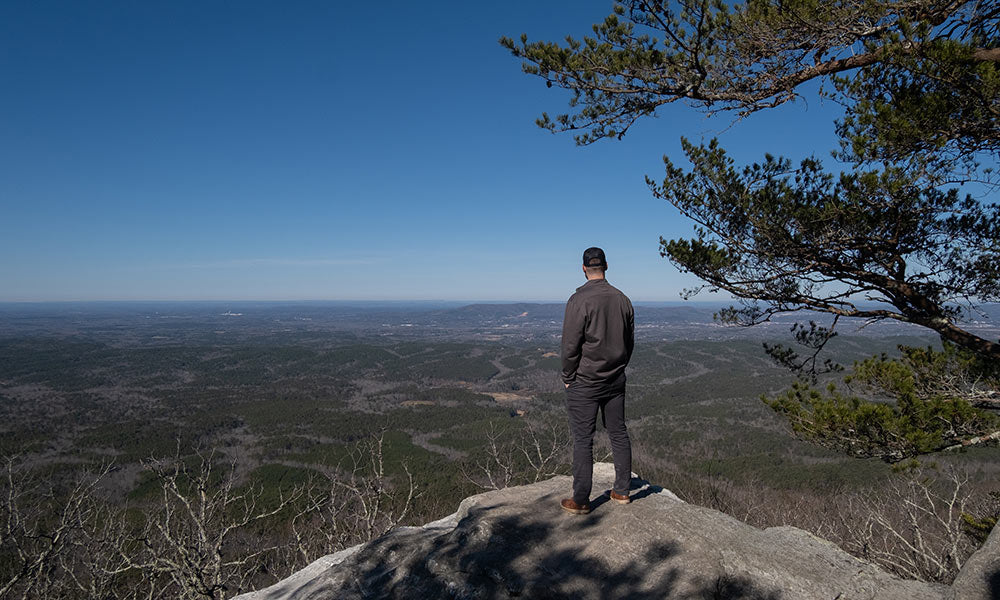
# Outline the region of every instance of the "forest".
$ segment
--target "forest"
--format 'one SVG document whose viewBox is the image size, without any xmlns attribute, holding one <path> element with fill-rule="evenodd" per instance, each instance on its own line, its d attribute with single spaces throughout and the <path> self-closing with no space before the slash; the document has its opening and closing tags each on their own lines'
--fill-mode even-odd
<svg viewBox="0 0 1000 600">
<path fill-rule="evenodd" d="M 58 317 L 6 311 L 0 346 L 0 451 L 3 457 L 3 539 L 0 548 L 0 598 L 223 598 L 268 585 L 324 555 L 372 538 L 395 526 L 420 524 L 448 515 L 466 495 L 568 473 L 568 441 L 559 373 L 558 326 L 548 305 L 504 305 L 439 309 L 371 309 L 361 312 L 317 307 L 246 308 L 244 321 L 215 307 L 149 323 L 153 309 Z M 627 410 L 636 474 L 670 489 L 689 502 L 710 506 L 757 526 L 795 524 L 903 576 L 947 583 L 988 531 L 1000 507 L 995 443 L 896 464 L 834 452 L 800 439 L 764 401 L 790 387 L 796 378 L 762 351 L 762 330 L 719 330 L 692 318 L 689 308 L 638 310 L 639 343 L 629 370 Z M 826 350 L 844 364 L 907 346 L 935 344 L 915 329 L 838 336 Z M 597 460 L 607 459 L 609 449 L 599 431 Z"/>
</svg>

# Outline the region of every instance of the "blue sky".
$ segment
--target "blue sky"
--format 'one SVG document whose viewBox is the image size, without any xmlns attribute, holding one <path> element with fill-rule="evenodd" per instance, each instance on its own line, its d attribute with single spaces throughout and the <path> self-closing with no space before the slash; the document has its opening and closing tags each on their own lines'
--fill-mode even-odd
<svg viewBox="0 0 1000 600">
<path fill-rule="evenodd" d="M 696 283 L 658 256 L 658 237 L 686 236 L 691 226 L 645 188 L 644 175 L 660 178 L 664 153 L 681 162 L 679 138 L 719 138 L 739 161 L 757 160 L 767 151 L 797 158 L 814 152 L 825 157 L 835 144 L 832 121 L 838 109 L 815 98 L 734 123 L 726 116 L 708 119 L 690 107 L 672 104 L 655 119 L 640 122 L 625 140 L 576 148 L 570 135 L 553 135 L 533 125 L 540 112 L 563 112 L 568 95 L 520 72 L 520 63 L 496 43 L 501 35 L 548 39 L 584 35 L 611 10 L 611 2 L 591 0 L 488 3 L 452 2 L 60 2 L 0 2 L 0 301 L 172 299 L 269 300 L 347 299 L 564 300 L 581 281 L 580 254 L 590 244 L 607 251 L 610 280 L 638 301 L 677 301 L 680 290 Z"/>
</svg>

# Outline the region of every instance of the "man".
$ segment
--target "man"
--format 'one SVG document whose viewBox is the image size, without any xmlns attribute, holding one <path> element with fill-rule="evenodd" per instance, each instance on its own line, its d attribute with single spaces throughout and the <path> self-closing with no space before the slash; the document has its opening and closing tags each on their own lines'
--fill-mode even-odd
<svg viewBox="0 0 1000 600">
<path fill-rule="evenodd" d="M 631 446 L 625 423 L 624 406 L 626 378 L 625 371 L 634 347 L 634 312 L 630 300 L 620 291 L 607 282 L 605 275 L 608 265 L 602 248 L 590 247 L 583 253 L 583 271 L 587 281 L 569 299 L 566 306 L 561 344 L 562 378 L 566 389 L 570 428 L 573 439 L 573 496 L 560 502 L 563 509 L 574 514 L 589 513 L 593 470 L 593 438 L 599 409 L 611 443 L 616 476 L 610 495 L 617 503 L 628 504 L 631 475 Z"/>
</svg>

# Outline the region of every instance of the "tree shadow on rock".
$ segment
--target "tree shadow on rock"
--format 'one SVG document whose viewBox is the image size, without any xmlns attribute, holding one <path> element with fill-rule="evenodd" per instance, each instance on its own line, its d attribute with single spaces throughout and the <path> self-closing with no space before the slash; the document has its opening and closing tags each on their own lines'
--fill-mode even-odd
<svg viewBox="0 0 1000 600">
<path fill-rule="evenodd" d="M 544 600 L 569 598 L 649 600 L 671 598 L 686 600 L 782 600 L 781 591 L 764 589 L 746 577 L 707 576 L 685 568 L 684 548 L 675 540 L 653 542 L 645 551 L 625 556 L 613 536 L 619 535 L 609 529 L 606 541 L 600 531 L 602 516 L 593 514 L 567 522 L 566 516 L 544 509 L 528 515 L 493 513 L 490 506 L 474 509 L 451 531 L 441 535 L 390 535 L 376 540 L 339 568 L 348 570 L 339 574 L 339 586 L 324 598 L 527 598 Z M 606 552 L 594 553 L 594 547 L 607 546 Z"/>
<path fill-rule="evenodd" d="M 763 589 L 749 578 L 744 576 L 723 575 L 705 585 L 701 591 L 703 600 L 782 600 L 782 594 L 780 590 L 767 590 Z"/>
</svg>

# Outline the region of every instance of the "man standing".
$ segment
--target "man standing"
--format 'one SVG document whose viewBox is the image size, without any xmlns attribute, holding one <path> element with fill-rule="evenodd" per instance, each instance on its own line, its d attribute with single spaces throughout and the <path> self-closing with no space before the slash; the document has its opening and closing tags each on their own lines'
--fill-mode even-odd
<svg viewBox="0 0 1000 600">
<path fill-rule="evenodd" d="M 583 253 L 583 271 L 587 280 L 569 299 L 566 306 L 561 345 L 562 378 L 566 388 L 570 428 L 573 439 L 573 496 L 561 501 L 562 509 L 575 514 L 588 514 L 593 472 L 593 438 L 599 409 L 611 444 L 616 476 L 610 495 L 617 503 L 628 504 L 631 475 L 631 446 L 625 423 L 624 406 L 626 378 L 625 371 L 634 347 L 634 312 L 630 300 L 620 291 L 607 282 L 604 275 L 608 267 L 603 249 L 591 247 Z"/>
</svg>

